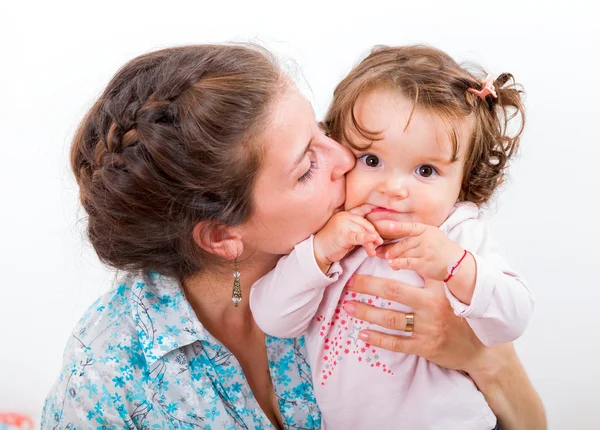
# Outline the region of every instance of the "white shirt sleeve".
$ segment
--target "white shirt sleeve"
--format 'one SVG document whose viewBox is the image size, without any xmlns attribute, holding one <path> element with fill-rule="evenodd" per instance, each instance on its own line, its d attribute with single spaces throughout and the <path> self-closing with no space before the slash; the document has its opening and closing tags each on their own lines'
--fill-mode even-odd
<svg viewBox="0 0 600 430">
<path fill-rule="evenodd" d="M 250 306 L 256 323 L 265 333 L 277 337 L 286 338 L 299 336 L 305 332 L 318 309 L 326 287 L 337 280 L 342 271 L 340 264 L 336 262 L 330 268 L 327 275 L 323 274 L 314 257 L 313 244 L 314 235 L 295 246 L 292 253 L 281 258 L 274 269 L 255 283 L 252 287 L 250 294 Z"/>
<path fill-rule="evenodd" d="M 470 305 L 466 305 L 457 299 L 446 286 L 446 294 L 453 308 L 456 315 L 464 317 L 480 340 L 487 346 L 510 342 L 521 336 L 529 322 L 534 306 L 534 298 L 525 280 L 510 268 L 498 244 L 491 236 L 487 222 L 481 218 L 466 220 L 449 231 L 448 236 L 474 256 L 477 268 L 475 289 Z"/>
</svg>

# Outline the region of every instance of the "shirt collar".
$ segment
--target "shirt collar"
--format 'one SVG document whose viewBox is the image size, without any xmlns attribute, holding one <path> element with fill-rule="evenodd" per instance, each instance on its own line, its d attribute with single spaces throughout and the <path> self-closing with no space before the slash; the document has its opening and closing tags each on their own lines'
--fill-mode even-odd
<svg viewBox="0 0 600 430">
<path fill-rule="evenodd" d="M 450 230 L 459 224 L 469 219 L 477 219 L 480 215 L 481 212 L 478 206 L 471 202 L 458 202 L 451 211 L 447 218 L 442 224 L 439 228 L 443 233 L 448 234 Z"/>
<path fill-rule="evenodd" d="M 208 334 L 196 316 L 191 306 L 185 297 L 180 282 L 174 278 L 163 276 L 156 272 L 143 273 L 145 274 L 130 275 L 127 283 L 130 288 L 131 300 L 131 313 L 146 360 L 149 366 L 172 351 L 198 341 L 208 340 Z"/>
</svg>

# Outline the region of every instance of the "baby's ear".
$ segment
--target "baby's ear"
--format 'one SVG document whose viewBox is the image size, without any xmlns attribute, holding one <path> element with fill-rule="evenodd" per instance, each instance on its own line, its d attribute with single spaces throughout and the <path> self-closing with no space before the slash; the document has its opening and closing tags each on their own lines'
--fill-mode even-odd
<svg viewBox="0 0 600 430">
<path fill-rule="evenodd" d="M 243 250 L 243 245 L 241 233 L 239 228 L 231 226 L 215 225 L 214 223 L 200 222 L 194 228 L 193 233 L 193 237 L 195 244 L 208 253 L 230 260 L 233 260 L 241 254 Z"/>
</svg>

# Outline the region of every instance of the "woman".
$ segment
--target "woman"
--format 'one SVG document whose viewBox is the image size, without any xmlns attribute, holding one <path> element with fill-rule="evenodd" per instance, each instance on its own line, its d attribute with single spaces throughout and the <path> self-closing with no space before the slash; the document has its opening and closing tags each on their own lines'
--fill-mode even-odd
<svg viewBox="0 0 600 430">
<path fill-rule="evenodd" d="M 294 245 L 318 230 L 344 203 L 344 174 L 355 164 L 350 154 L 318 129 L 311 107 L 267 52 L 255 47 L 206 45 L 168 49 L 141 56 L 128 63 L 116 75 L 81 124 L 72 146 L 72 165 L 80 190 L 81 203 L 89 216 L 88 235 L 100 259 L 110 266 L 130 272 L 121 284 L 94 303 L 75 329 L 65 352 L 63 372 L 47 399 L 43 414 L 43 428 L 320 428 L 320 420 L 304 355 L 303 339 L 279 339 L 265 336 L 254 323 L 247 301 L 250 286 L 274 266 L 280 255 L 289 253 Z M 453 316 L 438 284 L 417 291 L 382 279 L 356 278 L 353 288 L 414 306 L 415 324 L 413 340 L 370 333 L 370 343 L 393 350 L 419 354 L 439 364 L 469 372 L 506 428 L 543 428 L 546 422 L 541 404 L 510 345 L 492 349 L 481 346 L 467 325 Z M 357 304 L 357 316 L 395 329 L 403 322 L 388 318 L 383 322 L 380 310 Z"/>
</svg>

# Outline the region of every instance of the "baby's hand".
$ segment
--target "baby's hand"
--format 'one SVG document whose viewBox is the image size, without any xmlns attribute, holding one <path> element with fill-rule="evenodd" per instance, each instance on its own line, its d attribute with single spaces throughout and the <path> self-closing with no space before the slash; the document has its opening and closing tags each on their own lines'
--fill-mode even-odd
<svg viewBox="0 0 600 430">
<path fill-rule="evenodd" d="M 315 236 L 313 242 L 315 258 L 323 273 L 326 273 L 332 263 L 339 261 L 356 246 L 364 246 L 369 256 L 376 256 L 375 248 L 383 243 L 383 240 L 377 232 L 372 224 L 364 218 L 372 210 L 374 206 L 368 204 L 364 204 L 348 211 L 343 211 L 333 215 L 324 227 Z"/>
<path fill-rule="evenodd" d="M 464 252 L 460 246 L 453 242 L 438 228 L 419 223 L 400 223 L 395 225 L 394 232 L 399 236 L 404 235 L 408 236 L 403 240 L 376 251 L 379 257 L 387 258 L 389 266 L 396 270 L 404 269 L 413 270 L 423 277 L 443 281 L 448 275 L 448 266 L 460 259 Z"/>
</svg>

